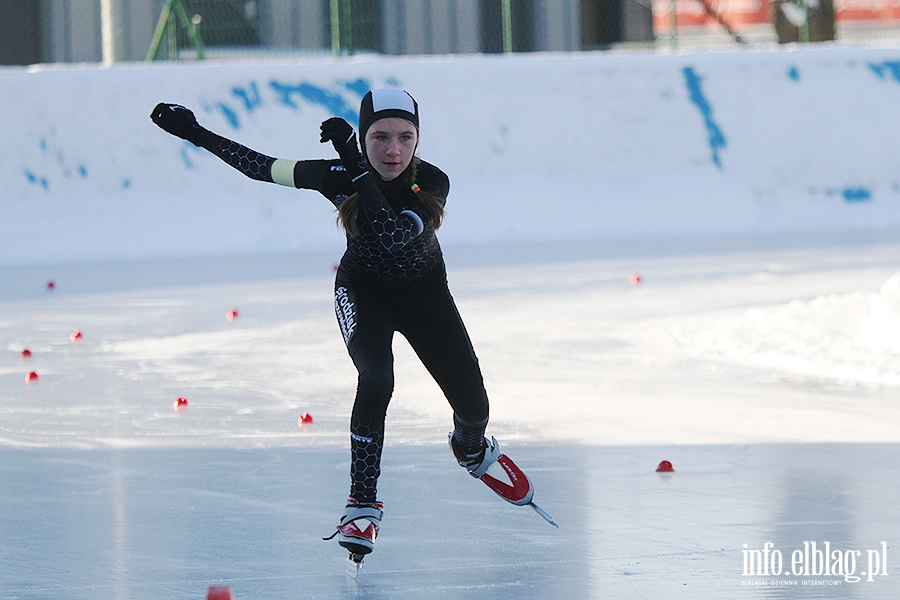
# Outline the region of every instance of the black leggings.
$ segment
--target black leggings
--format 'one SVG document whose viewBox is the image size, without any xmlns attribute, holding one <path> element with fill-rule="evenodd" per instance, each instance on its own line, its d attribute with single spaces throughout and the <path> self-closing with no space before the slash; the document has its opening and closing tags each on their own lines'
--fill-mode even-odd
<svg viewBox="0 0 900 600">
<path fill-rule="evenodd" d="M 394 332 L 401 332 L 440 387 L 453 409 L 455 422 L 470 424 L 483 431 L 488 419 L 489 406 L 481 372 L 470 340 L 448 288 L 444 269 L 440 266 L 422 278 L 409 282 L 359 281 L 342 268 L 338 274 L 335 290 L 335 309 L 347 347 L 359 374 L 357 391 L 351 419 L 351 497 L 361 502 L 375 502 L 383 441 L 385 417 L 394 387 L 392 341 Z"/>
</svg>

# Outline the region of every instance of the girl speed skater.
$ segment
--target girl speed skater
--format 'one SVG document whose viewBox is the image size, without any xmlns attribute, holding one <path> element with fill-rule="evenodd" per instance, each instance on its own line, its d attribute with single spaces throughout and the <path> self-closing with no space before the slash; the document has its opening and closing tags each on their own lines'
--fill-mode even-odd
<svg viewBox="0 0 900 600">
<path fill-rule="evenodd" d="M 347 503 L 334 535 L 357 562 L 372 551 L 385 509 L 377 497 L 386 413 L 394 388 L 392 340 L 395 331 L 404 336 L 446 397 L 453 411 L 453 430 L 448 439 L 458 463 L 510 503 L 532 506 L 533 487 L 527 477 L 500 449 L 496 440 L 484 437 L 489 417 L 489 403 L 475 351 L 448 287 L 445 265 L 436 233 L 441 224 L 449 189 L 449 177 L 439 168 L 418 158 L 419 126 L 418 104 L 408 92 L 398 89 L 378 89 L 365 94 L 359 110 L 359 141 L 351 125 L 342 118 L 329 118 L 320 125 L 320 141 L 332 145 L 339 159 L 291 160 L 269 157 L 201 127 L 190 110 L 180 105 L 161 103 L 154 108 L 151 118 L 162 129 L 211 152 L 249 178 L 319 192 L 334 204 L 348 244 L 337 271 L 334 295 L 337 320 L 350 357 L 358 372 L 358 383 L 350 421 L 351 485 Z"/>
</svg>

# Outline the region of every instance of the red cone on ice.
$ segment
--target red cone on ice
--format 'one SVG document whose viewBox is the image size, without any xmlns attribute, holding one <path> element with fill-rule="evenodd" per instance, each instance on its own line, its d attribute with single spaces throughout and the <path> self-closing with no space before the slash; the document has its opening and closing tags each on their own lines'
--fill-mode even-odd
<svg viewBox="0 0 900 600">
<path fill-rule="evenodd" d="M 55 283 L 53 280 L 49 280 L 46 285 L 47 290 L 50 291 L 51 291 L 55 289 Z"/>
<path fill-rule="evenodd" d="M 298 426 L 302 427 L 305 425 L 310 425 L 313 423 L 313 419 L 312 415 L 308 414 L 309 413 L 303 412 L 298 418 L 297 422 Z"/>
<path fill-rule="evenodd" d="M 656 470 L 657 473 L 671 473 L 675 471 L 675 470 L 671 462 L 666 460 L 662 460 L 664 461 L 660 462 Z"/>
<path fill-rule="evenodd" d="M 82 333 L 77 329 L 75 329 L 70 335 L 70 340 L 74 343 L 79 343 L 83 337 Z"/>
<path fill-rule="evenodd" d="M 24 358 L 28 358 L 32 357 L 32 352 L 28 349 L 23 349 L 21 352 L 21 357 Z"/>
<path fill-rule="evenodd" d="M 238 318 L 238 311 L 235 309 L 230 309 L 226 315 L 226 319 L 229 321 L 233 321 Z"/>
<path fill-rule="evenodd" d="M 210 586 L 207 595 L 207 600 L 234 600 L 229 586 Z"/>
<path fill-rule="evenodd" d="M 178 397 L 173 403 L 173 407 L 177 413 L 182 413 L 186 411 L 188 407 L 188 400 L 184 397 Z"/>
<path fill-rule="evenodd" d="M 642 277 L 639 273 L 635 273 L 630 276 L 629 281 L 632 286 L 636 286 L 642 283 Z"/>
<path fill-rule="evenodd" d="M 29 383 L 33 383 L 38 381 L 39 377 L 37 373 L 33 371 L 30 372 L 25 375 L 25 381 Z"/>
</svg>

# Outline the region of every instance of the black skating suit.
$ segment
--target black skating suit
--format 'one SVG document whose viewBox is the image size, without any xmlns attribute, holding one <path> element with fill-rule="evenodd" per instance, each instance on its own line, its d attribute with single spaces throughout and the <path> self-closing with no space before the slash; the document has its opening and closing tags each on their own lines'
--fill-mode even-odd
<svg viewBox="0 0 900 600">
<path fill-rule="evenodd" d="M 457 430 L 462 423 L 474 426 L 472 437 L 479 445 L 488 417 L 488 401 L 476 355 L 448 287 L 444 262 L 435 232 L 422 222 L 424 214 L 416 192 L 399 178 L 385 183 L 373 172 L 352 181 L 339 159 L 292 161 L 265 156 L 237 143 L 205 130 L 198 137 L 198 143 L 250 178 L 318 191 L 338 207 L 348 196 L 358 192 L 361 206 L 357 214 L 358 235 L 347 234 L 347 248 L 339 266 L 335 284 L 335 310 L 345 343 L 359 374 L 357 391 L 351 419 L 351 497 L 362 503 L 375 502 L 384 432 L 385 415 L 394 387 L 392 340 L 394 332 L 402 333 L 444 393 L 452 407 Z M 445 203 L 449 190 L 449 179 L 440 169 L 424 161 L 418 163 L 415 182 L 420 188 Z"/>
</svg>

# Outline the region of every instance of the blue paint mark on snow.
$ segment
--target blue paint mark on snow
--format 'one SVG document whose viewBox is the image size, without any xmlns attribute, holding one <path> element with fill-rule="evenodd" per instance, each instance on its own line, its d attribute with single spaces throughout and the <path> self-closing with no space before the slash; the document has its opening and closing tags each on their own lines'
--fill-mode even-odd
<svg viewBox="0 0 900 600">
<path fill-rule="evenodd" d="M 843 199 L 847 202 L 866 202 L 871 200 L 872 194 L 867 188 L 861 187 L 857 187 L 853 188 L 845 188 L 842 192 Z"/>
<path fill-rule="evenodd" d="M 294 101 L 292 97 L 293 93 L 299 93 L 300 86 L 294 86 L 282 83 L 275 80 L 270 81 L 270 86 L 280 97 L 281 103 L 293 109 L 299 109 L 299 107 Z"/>
<path fill-rule="evenodd" d="M 88 172 L 86 166 L 82 164 L 78 168 L 78 172 L 82 179 L 86 179 L 88 175 Z"/>
<path fill-rule="evenodd" d="M 269 83 L 271 87 L 279 96 L 279 100 L 285 105 L 295 109 L 299 108 L 294 98 L 297 94 L 304 100 L 312 104 L 322 106 L 334 115 L 343 118 L 353 125 L 357 126 L 358 116 L 356 108 L 352 106 L 340 95 L 307 83 L 301 83 L 297 85 L 290 85 L 274 80 Z"/>
<path fill-rule="evenodd" d="M 800 78 L 800 72 L 796 66 L 792 66 L 788 71 L 788 76 L 792 81 L 798 82 Z"/>
<path fill-rule="evenodd" d="M 344 87 L 360 96 L 361 99 L 371 88 L 370 84 L 368 80 L 361 78 L 359 78 L 354 81 L 344 83 Z"/>
<path fill-rule="evenodd" d="M 40 185 L 44 190 L 49 190 L 49 182 L 46 177 L 39 176 L 30 170 L 25 168 L 24 174 L 29 183 L 36 185 Z"/>
<path fill-rule="evenodd" d="M 240 124 L 238 116 L 231 108 L 222 102 L 221 102 L 216 104 L 216 108 L 219 110 L 229 123 L 234 129 L 240 129 Z"/>
<path fill-rule="evenodd" d="M 262 104 L 262 99 L 259 92 L 258 87 L 256 82 L 251 82 L 249 88 L 249 89 L 237 86 L 232 89 L 232 94 L 239 98 L 248 112 L 251 112 Z"/>
<path fill-rule="evenodd" d="M 868 63 L 868 65 L 875 75 L 881 79 L 885 79 L 889 76 L 896 82 L 900 83 L 900 61 L 885 61 L 881 63 Z"/>
<path fill-rule="evenodd" d="M 122 185 L 123 189 L 129 189 L 131 186 L 131 180 L 129 179 L 125 179 L 124 181 L 123 179 Z"/>
<path fill-rule="evenodd" d="M 201 150 L 196 146 L 190 142 L 185 141 L 182 147 L 180 154 L 184 164 L 187 169 L 193 169 L 195 165 L 191 159 L 188 151 L 198 152 Z"/>
<path fill-rule="evenodd" d="M 712 115 L 713 111 L 711 105 L 705 96 L 701 88 L 702 78 L 696 74 L 692 67 L 685 67 L 683 71 L 685 78 L 686 85 L 690 95 L 690 99 L 698 109 L 703 117 L 708 132 L 709 144 L 711 149 L 713 162 L 719 169 L 723 169 L 719 154 L 720 149 L 727 147 L 727 141 L 721 130 Z"/>
</svg>

